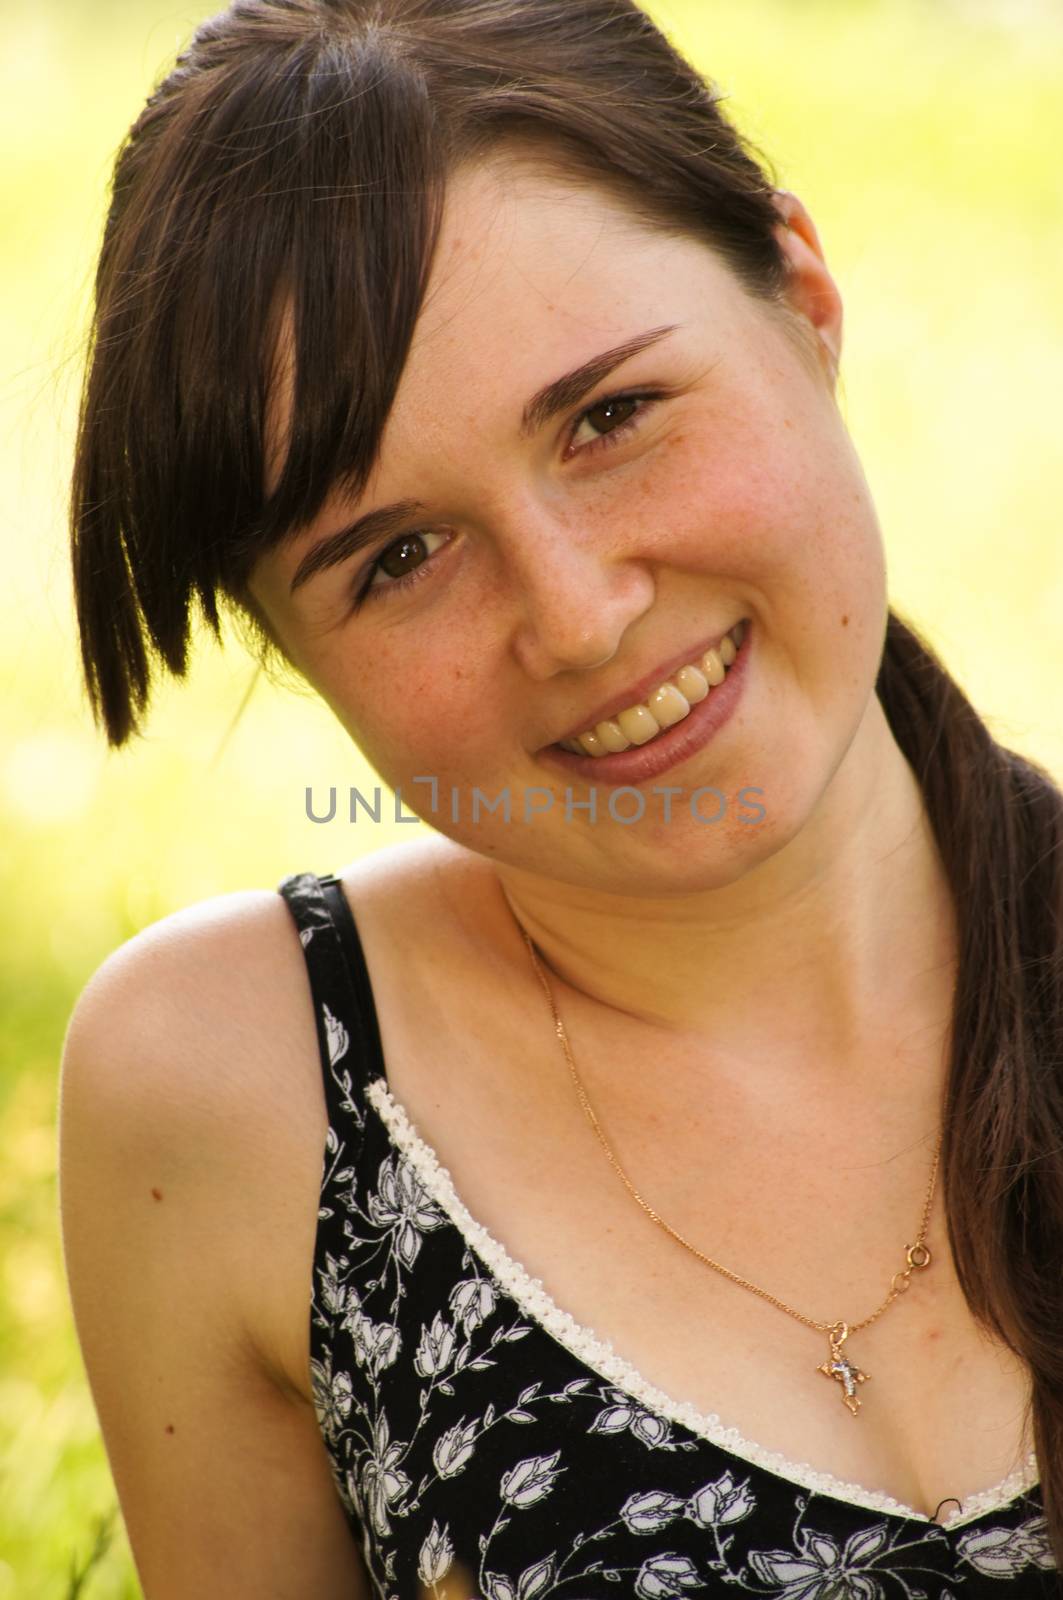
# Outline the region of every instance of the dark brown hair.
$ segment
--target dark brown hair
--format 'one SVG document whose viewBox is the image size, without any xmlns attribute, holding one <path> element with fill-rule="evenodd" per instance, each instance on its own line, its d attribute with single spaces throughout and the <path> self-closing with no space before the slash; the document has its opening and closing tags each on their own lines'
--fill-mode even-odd
<svg viewBox="0 0 1063 1600">
<path fill-rule="evenodd" d="M 446 181 L 461 166 L 513 148 L 555 175 L 607 190 L 649 225 L 699 238 L 716 251 L 743 289 L 807 345 L 808 325 L 785 304 L 788 270 L 768 168 L 720 111 L 720 97 L 631 0 L 240 0 L 201 27 L 137 119 L 119 154 L 97 278 L 93 341 L 80 418 L 72 501 L 72 552 L 82 656 L 91 709 L 117 747 L 138 731 L 156 662 L 178 677 L 186 672 L 191 602 L 220 637 L 218 602 L 228 605 L 265 664 L 277 656 L 245 586 L 258 558 L 309 522 L 339 483 L 359 495 L 370 474 L 414 332 L 435 250 Z M 926 642 L 891 609 L 876 689 L 898 744 L 917 776 L 957 904 L 960 942 L 942 1163 L 949 1232 L 963 1290 L 974 1315 L 1028 1364 L 1033 1380 L 1032 1420 L 1051 1541 L 1063 1566 L 1063 795 L 1044 769 L 999 745 Z M 268 416 L 281 307 L 293 310 L 294 397 L 278 482 L 267 495 Z"/>
</svg>

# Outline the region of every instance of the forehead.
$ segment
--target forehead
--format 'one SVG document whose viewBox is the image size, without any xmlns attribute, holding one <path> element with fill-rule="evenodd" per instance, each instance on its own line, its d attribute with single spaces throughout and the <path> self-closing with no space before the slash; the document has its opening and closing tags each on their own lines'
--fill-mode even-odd
<svg viewBox="0 0 1063 1600">
<path fill-rule="evenodd" d="M 447 180 L 438 239 L 421 309 L 381 443 L 381 456 L 396 433 L 428 442 L 443 413 L 436 402 L 445 398 L 450 427 L 457 395 L 465 407 L 513 410 L 515 391 L 521 400 L 560 372 L 648 327 L 684 318 L 667 316 L 667 305 L 710 300 L 720 318 L 731 320 L 744 309 L 736 281 L 706 243 L 642 219 L 618 197 L 584 177 L 555 170 L 534 152 L 509 152 L 492 160 L 459 167 Z M 291 306 L 279 303 L 268 433 L 270 476 L 275 479 L 290 424 L 293 369 Z"/>
<path fill-rule="evenodd" d="M 521 351 L 510 342 L 514 336 L 550 337 L 556 327 L 568 338 L 580 331 L 629 331 L 630 316 L 652 305 L 661 283 L 655 274 L 684 254 L 696 253 L 706 268 L 714 261 L 707 247 L 644 221 L 619 199 L 582 176 L 562 175 L 536 163 L 534 157 L 508 156 L 486 164 L 460 169 L 448 182 L 439 240 L 408 363 L 409 370 L 430 365 L 436 347 L 494 357 L 503 349 L 519 360 Z"/>
</svg>

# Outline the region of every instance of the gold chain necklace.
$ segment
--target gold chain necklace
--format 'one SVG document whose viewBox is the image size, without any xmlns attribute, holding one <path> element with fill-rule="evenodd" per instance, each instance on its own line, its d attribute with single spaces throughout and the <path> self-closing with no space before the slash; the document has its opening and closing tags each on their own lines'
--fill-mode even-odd
<svg viewBox="0 0 1063 1600">
<path fill-rule="evenodd" d="M 838 1382 L 843 1403 L 855 1418 L 861 1403 L 856 1389 L 872 1376 L 859 1369 L 844 1353 L 842 1347 L 848 1336 L 873 1324 L 897 1298 L 909 1289 L 913 1272 L 925 1270 L 931 1263 L 931 1253 L 926 1242 L 942 1143 L 939 1137 L 934 1157 L 919 1230 L 915 1242 L 905 1248 L 906 1266 L 893 1275 L 889 1293 L 879 1307 L 862 1321 L 850 1324 L 843 1320 L 824 1322 L 806 1316 L 767 1291 L 705 1255 L 661 1218 L 632 1185 L 606 1140 L 580 1080 L 553 994 L 541 966 L 533 940 L 517 919 L 535 970 L 553 1013 L 556 1034 L 561 1044 L 582 1106 L 610 1161 L 634 1199 L 652 1219 L 682 1245 L 707 1265 L 734 1283 L 752 1292 L 806 1326 L 828 1335 L 830 1357 L 816 1370 Z"/>
</svg>

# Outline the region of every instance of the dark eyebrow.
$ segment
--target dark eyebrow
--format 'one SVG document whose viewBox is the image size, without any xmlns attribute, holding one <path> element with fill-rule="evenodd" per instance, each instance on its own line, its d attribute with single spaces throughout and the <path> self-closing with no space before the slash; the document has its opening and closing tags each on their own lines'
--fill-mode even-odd
<svg viewBox="0 0 1063 1600">
<path fill-rule="evenodd" d="M 546 385 L 531 398 L 523 410 L 519 433 L 522 439 L 530 438 L 556 415 L 576 404 L 615 369 L 641 351 L 677 329 L 682 324 L 671 324 L 646 331 L 617 346 L 594 357 L 577 368 Z M 337 532 L 320 540 L 305 554 L 296 569 L 289 587 L 289 595 L 319 573 L 342 563 L 361 550 L 390 534 L 398 535 L 407 522 L 427 510 L 422 501 L 406 500 L 388 505 L 366 514 Z"/>
<path fill-rule="evenodd" d="M 524 410 L 519 432 L 522 439 L 529 438 L 554 416 L 577 403 L 617 367 L 641 351 L 677 329 L 680 325 L 674 324 L 653 329 L 636 336 L 619 346 L 595 356 L 578 368 L 547 385 L 530 400 Z"/>
</svg>

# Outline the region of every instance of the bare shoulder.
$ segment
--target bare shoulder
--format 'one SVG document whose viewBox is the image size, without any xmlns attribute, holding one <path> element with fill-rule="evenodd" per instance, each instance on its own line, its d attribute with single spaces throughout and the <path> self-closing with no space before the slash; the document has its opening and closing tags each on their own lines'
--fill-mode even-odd
<svg viewBox="0 0 1063 1600">
<path fill-rule="evenodd" d="M 170 1118 L 203 1118 L 237 1112 L 240 1127 L 292 1093 L 292 1045 L 305 1044 L 307 1018 L 312 1020 L 302 952 L 294 922 L 281 896 L 275 890 L 255 889 L 222 895 L 184 908 L 149 925 L 108 955 L 82 989 L 68 1024 L 64 1054 L 88 1040 L 116 1059 L 141 1059 L 144 1068 L 112 1085 L 128 1104 L 147 1095 L 157 1112 Z"/>
<path fill-rule="evenodd" d="M 131 1026 L 151 1006 L 184 1006 L 190 999 L 203 1000 L 202 987 L 217 977 L 219 990 L 236 981 L 238 1002 L 245 980 L 266 975 L 264 968 L 291 965 L 291 956 L 298 953 L 298 943 L 281 937 L 291 919 L 280 895 L 273 889 L 256 888 L 219 895 L 177 910 L 149 925 L 112 951 L 91 975 L 79 997 L 74 1017 L 106 1010 L 121 1000 L 123 1016 Z"/>
<path fill-rule="evenodd" d="M 147 1205 L 162 1215 L 172 1209 L 198 1237 L 198 1249 L 226 1266 L 219 1274 L 233 1336 L 259 1346 L 264 1365 L 275 1368 L 273 1284 L 280 1303 L 288 1289 L 283 1265 L 311 1249 L 314 1202 L 327 1126 L 310 992 L 302 949 L 291 913 L 276 890 L 256 889 L 222 895 L 179 910 L 148 926 L 110 954 L 89 978 L 72 1012 L 64 1043 L 60 1091 L 61 1129 L 75 1118 L 111 1128 L 122 1140 Z M 263 1278 L 260 1255 L 272 1235 L 275 1272 Z"/>
<path fill-rule="evenodd" d="M 66 1029 L 60 1086 L 59 1169 L 64 1256 L 79 1340 L 144 1590 L 155 1597 L 223 1590 L 235 1599 L 281 1585 L 288 1592 L 361 1595 L 369 1591 L 333 1482 L 312 1404 L 307 1345 L 309 1283 L 327 1119 L 304 953 L 290 911 L 275 889 L 222 895 L 160 919 L 110 954 L 86 983 Z"/>
</svg>

